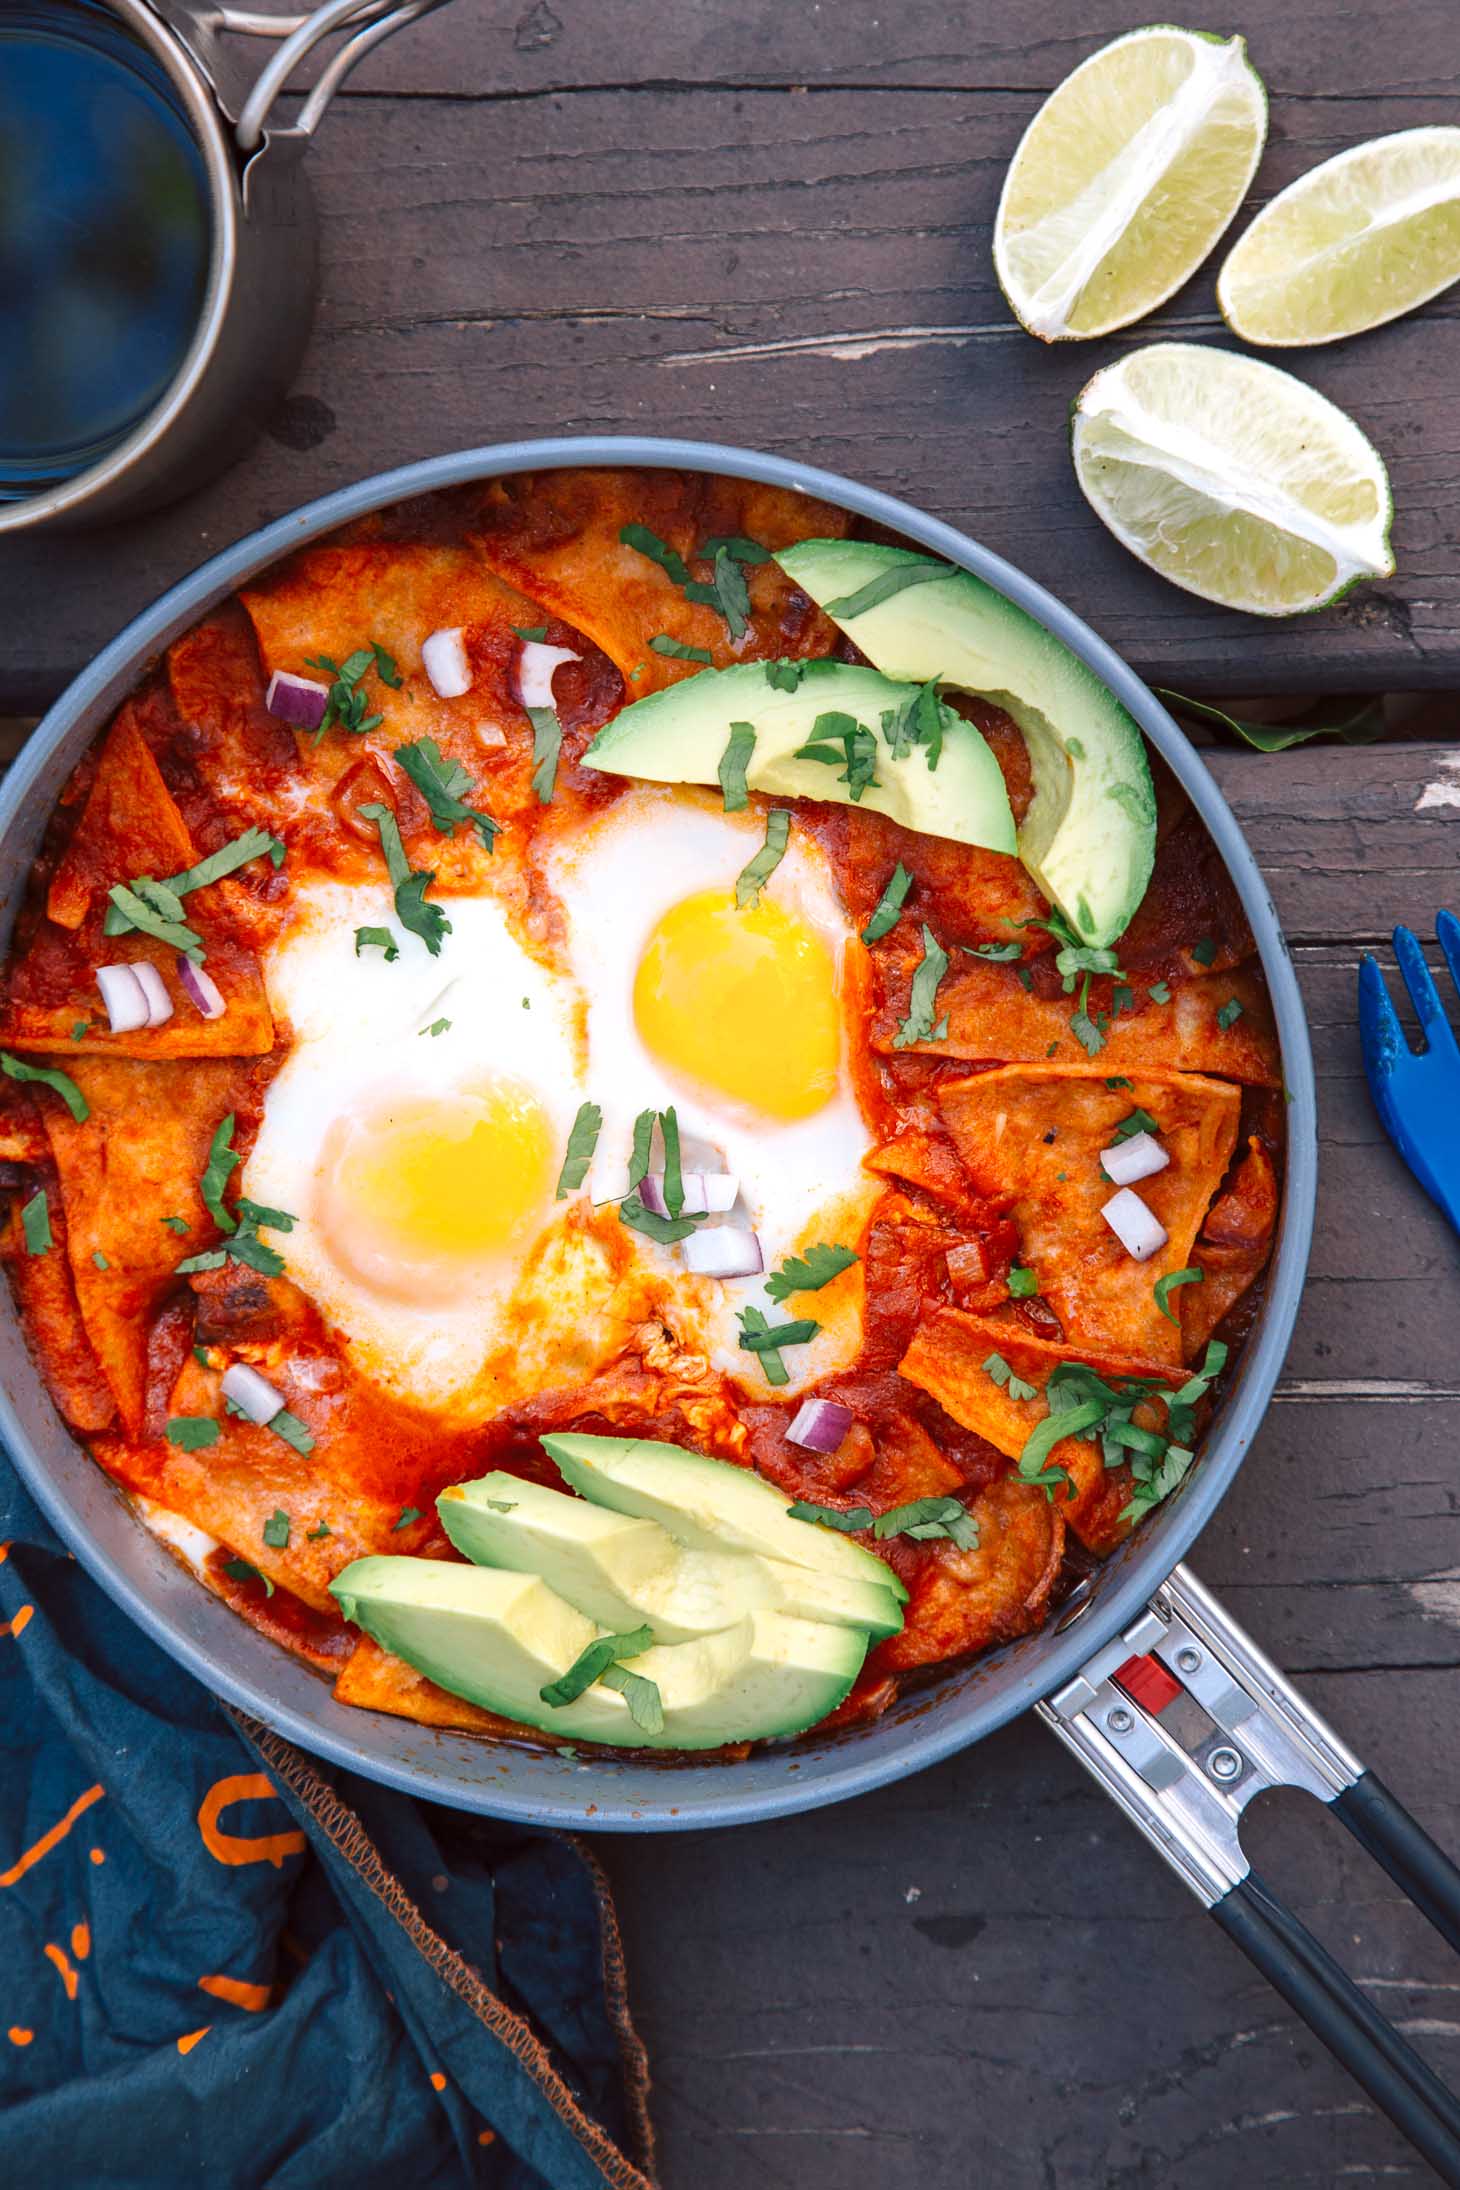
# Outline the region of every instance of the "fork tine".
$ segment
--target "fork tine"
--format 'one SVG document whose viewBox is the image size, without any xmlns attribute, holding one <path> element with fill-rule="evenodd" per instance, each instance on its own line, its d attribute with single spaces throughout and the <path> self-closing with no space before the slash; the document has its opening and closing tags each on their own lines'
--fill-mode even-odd
<svg viewBox="0 0 1460 2190">
<path fill-rule="evenodd" d="M 1460 921 L 1447 909 L 1441 909 L 1436 916 L 1436 934 L 1453 982 L 1460 991 Z"/>
<path fill-rule="evenodd" d="M 1388 991 L 1380 965 L 1372 954 L 1364 953 L 1360 963 L 1358 993 L 1358 1016 L 1362 1050 L 1368 1075 L 1376 1097 L 1403 1061 L 1410 1056 L 1404 1033 Z"/>
<path fill-rule="evenodd" d="M 1456 1054 L 1455 1039 L 1433 979 L 1425 963 L 1417 937 L 1406 927 L 1398 925 L 1393 932 L 1394 947 L 1399 968 L 1420 1023 L 1421 1030 L 1429 1047 Z"/>
</svg>

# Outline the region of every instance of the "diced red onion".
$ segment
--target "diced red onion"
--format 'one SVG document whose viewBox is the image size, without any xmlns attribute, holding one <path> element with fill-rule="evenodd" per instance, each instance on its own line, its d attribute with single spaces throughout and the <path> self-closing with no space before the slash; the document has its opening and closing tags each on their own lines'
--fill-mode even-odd
<svg viewBox="0 0 1460 2190">
<path fill-rule="evenodd" d="M 854 1410 L 840 1403 L 823 1399 L 810 1399 L 803 1403 L 785 1433 L 788 1441 L 818 1453 L 827 1454 L 835 1451 L 855 1421 Z"/>
<path fill-rule="evenodd" d="M 154 1028 L 167 1022 L 173 1015 L 173 1005 L 161 975 L 157 968 L 148 961 L 134 961 L 131 969 L 142 990 L 148 1006 L 148 1028 Z"/>
<path fill-rule="evenodd" d="M 574 650 L 535 641 L 523 641 L 516 668 L 516 685 L 518 698 L 524 707 L 549 707 L 553 705 L 553 676 L 559 664 L 582 659 Z"/>
<path fill-rule="evenodd" d="M 434 690 L 439 697 L 454 698 L 464 695 L 471 687 L 473 679 L 464 644 L 462 627 L 437 629 L 424 641 L 421 651 L 422 666 Z"/>
<path fill-rule="evenodd" d="M 738 1197 L 740 1183 L 737 1176 L 726 1173 L 701 1173 L 693 1175 L 699 1179 L 704 1198 L 705 1210 L 711 1214 L 722 1214 L 731 1211 Z"/>
<path fill-rule="evenodd" d="M 764 1267 L 761 1245 L 755 1232 L 738 1226 L 727 1225 L 696 1231 L 682 1242 L 683 1259 L 686 1267 L 694 1273 L 720 1279 L 760 1275 Z"/>
<path fill-rule="evenodd" d="M 107 1012 L 111 1031 L 115 1034 L 126 1033 L 147 1027 L 151 1023 L 148 998 L 133 966 L 119 963 L 95 968 L 95 980 Z"/>
<path fill-rule="evenodd" d="M 733 1208 L 739 1189 L 739 1180 L 730 1174 L 684 1171 L 682 1175 L 683 1199 L 681 1214 L 692 1216 L 726 1213 Z M 645 1207 L 661 1217 L 668 1217 L 670 1213 L 664 1194 L 664 1173 L 652 1170 L 644 1176 L 638 1190 Z"/>
<path fill-rule="evenodd" d="M 319 728 L 327 709 L 329 687 L 324 683 L 288 672 L 274 671 L 265 694 L 265 708 L 274 716 L 304 730 L 312 731 Z"/>
<path fill-rule="evenodd" d="M 225 1371 L 221 1384 L 223 1396 L 230 1401 L 254 1424 L 266 1424 L 285 1407 L 285 1398 L 256 1370 L 247 1364 L 234 1363 Z"/>
<path fill-rule="evenodd" d="M 1101 1151 L 1100 1162 L 1107 1176 L 1118 1186 L 1130 1186 L 1165 1169 L 1170 1161 L 1169 1152 L 1161 1146 L 1149 1132 L 1141 1131 Z"/>
<path fill-rule="evenodd" d="M 175 964 L 179 983 L 204 1018 L 211 1020 L 223 1016 L 227 1008 L 225 1000 L 215 982 L 202 968 L 195 966 L 185 953 L 180 953 Z"/>
<path fill-rule="evenodd" d="M 1122 1188 L 1102 1206 L 1101 1214 L 1128 1253 L 1139 1262 L 1147 1261 L 1167 1243 L 1168 1233 L 1140 1196 L 1128 1188 Z"/>
</svg>

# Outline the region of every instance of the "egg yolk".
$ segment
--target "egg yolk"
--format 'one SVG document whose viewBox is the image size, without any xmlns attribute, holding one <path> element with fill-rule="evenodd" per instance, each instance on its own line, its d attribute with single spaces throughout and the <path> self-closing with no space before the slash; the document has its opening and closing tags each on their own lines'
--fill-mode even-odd
<svg viewBox="0 0 1460 2190">
<path fill-rule="evenodd" d="M 518 1082 L 502 1079 L 470 1091 L 396 1096 L 336 1120 L 325 1140 L 321 1169 L 321 1223 L 334 1253 L 359 1279 L 407 1299 L 426 1292 L 448 1293 L 467 1268 L 517 1248 L 548 1206 L 554 1176 L 554 1141 L 548 1118 L 533 1091 Z"/>
<path fill-rule="evenodd" d="M 841 1016 L 834 954 L 821 934 L 792 912 L 764 896 L 757 907 L 741 910 L 722 888 L 694 894 L 670 908 L 653 929 L 639 964 L 634 985 L 634 1017 L 643 1044 L 665 1068 L 762 1116 L 788 1123 L 814 1114 L 836 1092 L 841 1044 Z"/>
</svg>

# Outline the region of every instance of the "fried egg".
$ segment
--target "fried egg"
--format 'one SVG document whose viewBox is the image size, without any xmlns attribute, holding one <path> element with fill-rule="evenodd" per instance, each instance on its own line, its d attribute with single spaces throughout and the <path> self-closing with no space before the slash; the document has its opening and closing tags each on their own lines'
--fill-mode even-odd
<svg viewBox="0 0 1460 2190">
<path fill-rule="evenodd" d="M 764 812 L 722 813 L 710 797 L 646 785 L 631 792 L 549 858 L 546 878 L 565 909 L 570 969 L 587 1003 L 587 1084 L 604 1117 L 587 1188 L 598 1203 L 623 1194 L 635 1117 L 646 1108 L 676 1110 L 686 1168 L 728 1171 L 741 1185 L 732 1221 L 756 1230 L 767 1270 L 818 1240 L 856 1244 L 879 1185 L 859 1168 L 873 1138 L 858 1105 L 848 1066 L 851 930 L 817 842 L 794 827 L 784 856 L 752 907 L 736 906 L 735 880 L 766 839 Z M 640 1243 L 658 1278 L 663 1310 L 678 1343 L 703 1353 L 752 1392 L 767 1391 L 763 1372 L 740 1344 L 739 1310 L 755 1306 L 773 1322 L 804 1314 L 823 1324 L 818 1338 L 785 1353 L 791 1391 L 853 1358 L 861 1342 L 861 1285 L 857 1273 L 778 1308 L 759 1281 L 702 1279 L 685 1270 L 677 1247 Z"/>
</svg>

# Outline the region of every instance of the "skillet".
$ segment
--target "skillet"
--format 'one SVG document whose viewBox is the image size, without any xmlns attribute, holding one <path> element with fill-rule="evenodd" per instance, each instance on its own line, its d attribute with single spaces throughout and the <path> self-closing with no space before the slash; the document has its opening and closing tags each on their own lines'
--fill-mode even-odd
<svg viewBox="0 0 1460 2190">
<path fill-rule="evenodd" d="M 62 1424 L 31 1361 L 8 1293 L 0 1309 L 0 1432 L 31 1492 L 80 1561 L 149 1634 L 222 1699 L 314 1753 L 424 1798 L 540 1827 L 649 1832 L 767 1820 L 845 1799 L 935 1763 L 1034 1706 L 1225 1926 L 1447 2177 L 1460 2184 L 1460 2108 L 1343 1974 L 1249 1872 L 1237 1835 L 1242 1806 L 1267 1785 L 1296 1784 L 1326 1801 L 1459 1948 L 1460 1874 L 1179 1563 L 1227 1490 L 1263 1417 L 1291 1337 L 1310 1246 L 1316 1179 L 1316 1097 L 1303 1005 L 1270 895 L 1235 821 L 1195 752 L 1147 687 L 1066 606 L 961 532 L 877 490 L 789 460 L 716 444 L 622 436 L 511 442 L 417 462 L 337 491 L 262 529 L 193 572 L 121 633 L 70 686 L 34 733 L 0 789 L 0 922 L 7 937 L 45 821 L 72 767 L 149 662 L 219 600 L 284 555 L 362 514 L 410 496 L 519 471 L 602 464 L 718 472 L 804 492 L 840 505 L 975 573 L 1045 625 L 1108 685 L 1178 777 L 1231 873 L 1257 943 L 1276 1021 L 1289 1106 L 1284 1199 L 1265 1301 L 1191 1475 L 1040 1631 L 904 1694 L 878 1721 L 728 1761 L 672 1762 L 513 1748 L 335 1704 L 324 1680 L 248 1626 L 169 1557 Z"/>
</svg>

